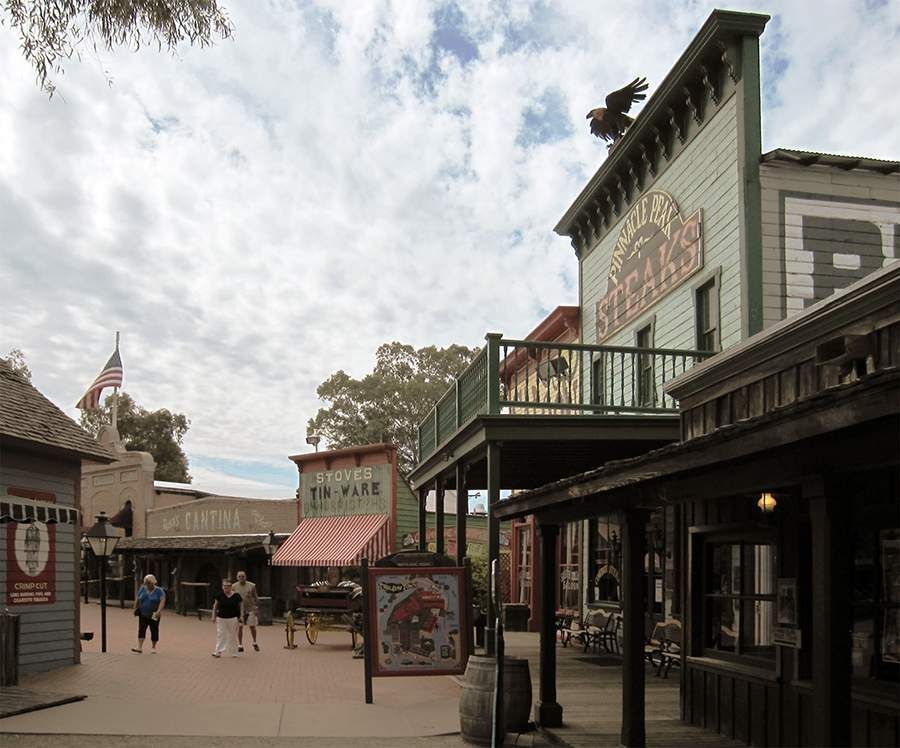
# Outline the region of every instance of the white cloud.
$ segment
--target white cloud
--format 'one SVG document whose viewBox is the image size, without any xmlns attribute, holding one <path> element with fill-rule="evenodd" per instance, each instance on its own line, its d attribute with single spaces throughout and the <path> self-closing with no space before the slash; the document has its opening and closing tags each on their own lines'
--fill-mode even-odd
<svg viewBox="0 0 900 748">
<path fill-rule="evenodd" d="M 22 347 L 41 390 L 75 416 L 73 404 L 110 353 L 115 329 L 122 330 L 127 389 L 142 405 L 184 411 L 193 422 L 185 444 L 191 456 L 280 464 L 303 443 L 306 419 L 318 408 L 315 386 L 339 367 L 358 375 L 370 369 L 378 344 L 395 339 L 417 344 L 481 343 L 487 330 L 522 336 L 539 321 L 540 310 L 577 301 L 575 254 L 551 229 L 607 153 L 588 133 L 583 115 L 609 91 L 640 73 L 659 83 L 713 6 L 642 1 L 623 9 L 600 8 L 596 3 L 460 2 L 453 13 L 424 2 L 282 3 L 231 5 L 236 36 L 208 50 L 184 49 L 175 57 L 151 51 L 111 53 L 69 65 L 51 102 L 38 89 L 9 29 L 0 27 L 0 259 L 0 295 L 5 299 L 0 348 Z M 900 57 L 896 53 L 900 6 L 837 2 L 811 19 L 807 2 L 783 2 L 764 38 L 764 148 L 788 146 L 898 158 L 897 103 L 886 82 L 900 78 Z M 559 111 L 541 113 L 561 123 L 547 143 L 518 138 L 526 113 L 549 102 Z"/>
</svg>

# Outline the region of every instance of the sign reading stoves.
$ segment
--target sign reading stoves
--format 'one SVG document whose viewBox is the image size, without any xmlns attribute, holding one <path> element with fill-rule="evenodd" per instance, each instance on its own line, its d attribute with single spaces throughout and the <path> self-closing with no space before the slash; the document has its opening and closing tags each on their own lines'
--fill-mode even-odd
<svg viewBox="0 0 900 748">
<path fill-rule="evenodd" d="M 303 514 L 307 517 L 356 515 L 365 514 L 388 514 L 391 497 L 391 464 L 382 464 L 313 472 L 301 474 L 301 494 L 303 502 Z"/>
<path fill-rule="evenodd" d="M 626 216 L 612 255 L 608 276 L 607 292 L 597 303 L 597 342 L 601 343 L 628 324 L 700 269 L 703 263 L 701 237 L 701 213 L 699 209 L 687 219 L 682 219 L 676 201 L 665 192 L 654 190 L 642 196 Z"/>
</svg>

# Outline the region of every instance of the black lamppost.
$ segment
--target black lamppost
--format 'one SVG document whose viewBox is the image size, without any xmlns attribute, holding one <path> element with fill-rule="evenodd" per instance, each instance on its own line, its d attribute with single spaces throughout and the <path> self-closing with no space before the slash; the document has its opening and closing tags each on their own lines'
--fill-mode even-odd
<svg viewBox="0 0 900 748">
<path fill-rule="evenodd" d="M 272 576 L 272 566 L 271 562 L 273 554 L 277 548 L 277 543 L 274 530 L 270 530 L 266 538 L 262 543 L 263 549 L 267 557 L 268 573 L 268 585 L 269 595 L 274 598 L 273 593 Z"/>
<path fill-rule="evenodd" d="M 106 634 L 106 568 L 107 560 L 114 550 L 119 539 L 114 529 L 109 523 L 109 517 L 102 511 L 96 518 L 96 522 L 85 535 L 93 552 L 100 560 L 100 593 L 101 615 L 101 651 L 105 653 L 107 641 Z"/>
<path fill-rule="evenodd" d="M 83 533 L 80 541 L 81 553 L 81 561 L 84 601 L 86 605 L 89 601 L 89 583 L 90 575 L 88 557 L 88 552 L 90 549 L 90 545 L 85 535 Z"/>
</svg>

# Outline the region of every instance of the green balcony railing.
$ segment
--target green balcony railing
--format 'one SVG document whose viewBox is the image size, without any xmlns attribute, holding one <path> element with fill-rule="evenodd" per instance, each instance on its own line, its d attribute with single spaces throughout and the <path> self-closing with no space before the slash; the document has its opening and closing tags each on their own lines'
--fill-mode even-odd
<svg viewBox="0 0 900 748">
<path fill-rule="evenodd" d="M 707 351 L 556 343 L 505 339 L 499 334 L 486 335 L 486 345 L 441 398 L 418 427 L 419 462 L 434 454 L 438 447 L 476 416 L 484 414 L 552 414 L 677 413 L 676 402 L 662 391 L 664 384 L 713 353 Z"/>
</svg>

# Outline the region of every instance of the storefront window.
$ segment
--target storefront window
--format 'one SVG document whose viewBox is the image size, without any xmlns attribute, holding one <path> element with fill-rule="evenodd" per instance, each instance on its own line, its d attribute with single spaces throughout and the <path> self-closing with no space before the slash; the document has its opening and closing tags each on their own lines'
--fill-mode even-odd
<svg viewBox="0 0 900 748">
<path fill-rule="evenodd" d="M 776 558 L 774 545 L 742 542 L 707 542 L 705 546 L 705 645 L 708 649 L 753 657 L 774 658 L 773 638 Z"/>
<path fill-rule="evenodd" d="M 851 663 L 854 677 L 897 680 L 900 675 L 900 528 L 888 529 L 859 529 L 854 533 L 853 618 Z"/>
<path fill-rule="evenodd" d="M 580 610 L 581 604 L 580 572 L 581 556 L 581 525 L 578 521 L 563 525 L 560 537 L 560 580 L 559 599 L 561 608 L 571 610 Z"/>
<path fill-rule="evenodd" d="M 531 574 L 531 566 L 532 550 L 531 545 L 532 529 L 530 525 L 517 528 L 518 538 L 517 537 L 518 555 L 516 560 L 517 566 L 517 602 L 531 605 L 531 589 L 532 585 Z"/>
<path fill-rule="evenodd" d="M 595 603 L 620 601 L 621 566 L 621 528 L 615 516 L 602 516 L 590 521 L 591 557 L 590 580 L 591 578 L 590 601 Z"/>
</svg>

